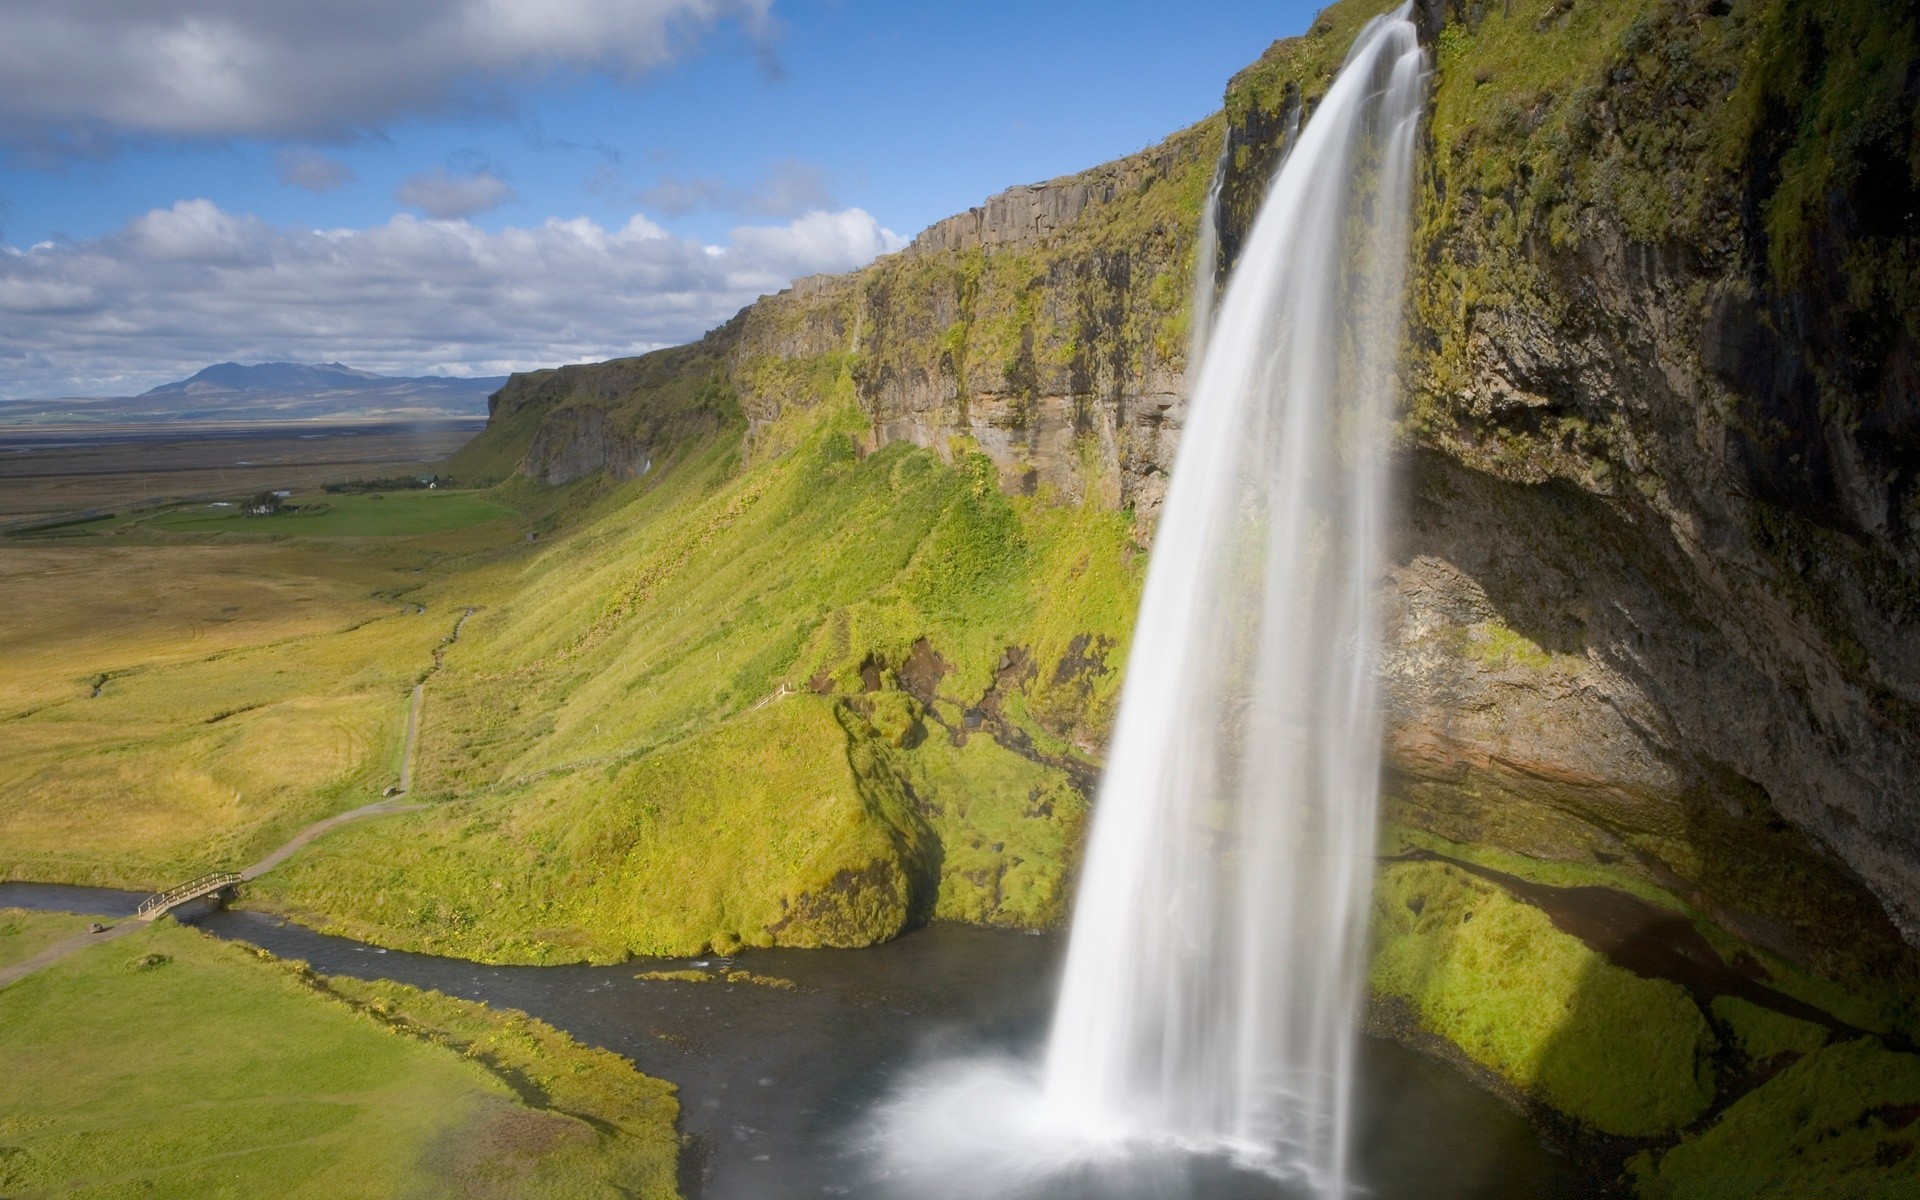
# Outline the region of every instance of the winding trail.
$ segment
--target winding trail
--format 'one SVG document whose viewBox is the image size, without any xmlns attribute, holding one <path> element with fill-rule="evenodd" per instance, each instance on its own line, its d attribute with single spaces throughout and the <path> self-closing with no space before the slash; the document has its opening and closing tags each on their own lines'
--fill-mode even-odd
<svg viewBox="0 0 1920 1200">
<path fill-rule="evenodd" d="M 305 827 L 289 841 L 240 873 L 242 882 L 250 881 L 281 864 L 313 840 L 338 826 L 366 818 L 422 809 L 427 805 L 420 803 L 402 803 L 389 798 L 333 816 Z"/>
<path fill-rule="evenodd" d="M 466 621 L 479 610 L 471 605 L 464 610 L 445 639 L 435 647 L 432 666 L 412 690 L 398 786 L 393 796 L 332 816 L 304 827 L 287 842 L 239 873 L 241 882 L 251 881 L 280 865 L 317 838 L 342 825 L 364 819 L 423 809 L 426 804 L 401 802 L 398 797 L 410 790 L 413 758 L 419 730 L 426 679 L 442 667 L 446 650 L 456 642 Z M 88 947 L 119 939 L 145 926 L 149 922 L 129 916 L 96 932 L 83 933 L 58 942 L 26 961 L 0 969 L 0 989 Z"/>
</svg>

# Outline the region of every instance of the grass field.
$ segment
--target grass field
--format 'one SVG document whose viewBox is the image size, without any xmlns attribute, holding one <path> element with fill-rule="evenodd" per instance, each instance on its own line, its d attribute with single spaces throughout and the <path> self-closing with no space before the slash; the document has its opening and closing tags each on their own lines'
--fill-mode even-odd
<svg viewBox="0 0 1920 1200">
<path fill-rule="evenodd" d="M 94 919 L 72 914 L 34 912 L 20 909 L 0 908 L 0 969 L 28 960 L 49 947 L 87 929 Z"/>
<path fill-rule="evenodd" d="M 214 428 L 146 425 L 23 428 L 0 425 L 0 526 L 33 517 L 95 509 L 116 511 L 197 497 L 239 499 L 261 490 L 316 487 L 331 481 L 409 476 L 453 454 L 474 435 L 474 422 L 456 421 L 403 425 L 329 425 L 305 423 Z"/>
<path fill-rule="evenodd" d="M 310 492 L 291 501 L 304 509 L 254 517 L 233 506 L 199 505 L 168 510 L 143 522 L 149 530 L 172 533 L 237 534 L 283 537 L 389 537 L 448 532 L 516 515 L 516 510 L 468 491 L 414 489 L 381 493 L 330 495 Z"/>
<path fill-rule="evenodd" d="M 151 888 L 216 867 L 238 869 L 312 820 L 367 802 L 397 780 L 408 698 L 467 603 L 484 592 L 492 557 L 522 544 L 503 505 L 455 493 L 421 492 L 392 519 L 368 496 L 349 496 L 341 519 L 384 530 L 387 536 L 261 539 L 150 531 L 137 523 L 80 542 L 0 544 L 0 603 L 12 616 L 0 626 L 0 715 L 10 751 L 0 759 L 0 876 Z M 457 577 L 465 590 L 450 598 L 433 589 Z"/>
<path fill-rule="evenodd" d="M 533 1019 L 395 985 L 321 979 L 259 953 L 165 922 L 88 950 L 0 991 L 0 1075 L 0 1193 L 11 1196 L 302 1197 L 674 1197 L 677 1105 L 670 1086 L 637 1074 L 623 1058 L 583 1047 Z M 71 923 L 63 914 L 0 915 L 0 947 Z"/>
</svg>

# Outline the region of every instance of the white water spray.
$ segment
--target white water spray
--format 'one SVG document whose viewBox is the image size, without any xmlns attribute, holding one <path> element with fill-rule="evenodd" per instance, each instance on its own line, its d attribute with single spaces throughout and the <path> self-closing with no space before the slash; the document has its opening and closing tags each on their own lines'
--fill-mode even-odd
<svg viewBox="0 0 1920 1200">
<path fill-rule="evenodd" d="M 1377 714 L 1375 576 L 1385 516 L 1393 364 L 1399 340 L 1412 162 L 1427 73 L 1407 7 L 1369 23 L 1310 120 L 1290 142 L 1217 311 L 1214 298 L 1216 175 L 1196 266 L 1195 377 L 1188 414 L 1155 544 L 1075 912 L 1063 986 L 1041 1069 L 1009 1059 L 950 1063 L 922 1076 L 883 1108 L 875 1133 L 876 1162 L 897 1195 L 927 1198 L 1172 1194 L 1151 1181 L 1180 1151 L 1225 1155 L 1334 1200 L 1345 1195 L 1357 1011 L 1374 847 L 1381 725 Z"/>
<path fill-rule="evenodd" d="M 1385 508 L 1393 364 L 1399 341 L 1412 160 L 1427 71 L 1407 8 L 1369 24 L 1276 175 L 1212 325 L 1162 512 L 1075 913 L 1067 967 L 1044 1067 L 1044 1103 L 1053 1120 L 1089 1141 L 1159 1140 L 1229 1153 L 1337 1197 L 1345 1192 L 1355 1027 L 1374 845 L 1381 728 L 1377 711 L 1375 579 Z"/>
</svg>

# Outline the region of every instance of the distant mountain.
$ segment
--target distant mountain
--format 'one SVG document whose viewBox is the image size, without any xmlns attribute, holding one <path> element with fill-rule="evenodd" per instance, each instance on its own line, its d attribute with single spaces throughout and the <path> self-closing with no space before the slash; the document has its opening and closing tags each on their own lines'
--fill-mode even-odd
<svg viewBox="0 0 1920 1200">
<path fill-rule="evenodd" d="M 134 397 L 66 398 L 54 400 L 0 401 L 0 425 L 97 424 L 171 422 L 243 422 L 342 420 L 422 420 L 486 416 L 488 397 L 506 383 L 506 377 L 392 377 L 353 368 L 341 363 L 305 364 L 278 362 L 245 365 L 226 361 L 208 367 L 183 380 L 161 385 Z"/>
<path fill-rule="evenodd" d="M 203 369 L 186 380 L 160 385 L 142 394 L 142 398 L 169 395 L 199 395 L 236 392 L 280 394 L 344 389 L 362 389 L 368 386 L 401 383 L 443 383 L 444 379 L 387 377 L 345 366 L 341 363 L 303 364 L 276 362 L 248 366 L 231 362 L 223 362 Z"/>
</svg>

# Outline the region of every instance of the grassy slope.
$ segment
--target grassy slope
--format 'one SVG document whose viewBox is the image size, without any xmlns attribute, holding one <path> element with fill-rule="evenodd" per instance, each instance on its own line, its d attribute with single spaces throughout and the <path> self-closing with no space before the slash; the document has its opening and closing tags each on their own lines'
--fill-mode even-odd
<svg viewBox="0 0 1920 1200">
<path fill-rule="evenodd" d="M 402 987 L 315 979 L 296 966 L 165 923 L 55 965 L 0 992 L 0 1067 L 10 1084 L 0 1095 L 0 1188 L 10 1195 L 152 1196 L 674 1196 L 676 1105 L 669 1086 L 640 1076 L 614 1055 L 586 1049 L 532 1019 Z M 58 922 L 59 915 L 33 914 L 25 923 Z"/>
<path fill-rule="evenodd" d="M 1574 938 L 1556 930 L 1545 914 L 1444 863 L 1409 863 L 1386 868 L 1376 892 L 1371 983 L 1375 993 L 1407 1000 L 1422 1024 L 1536 1099 L 1605 1133 L 1634 1136 L 1655 1135 L 1685 1126 L 1705 1111 L 1713 1096 L 1712 1031 L 1684 989 L 1667 981 L 1643 979 L 1605 961 Z"/>
<path fill-rule="evenodd" d="M 739 469 L 736 430 L 703 441 L 678 465 L 602 498 L 593 518 L 527 563 L 507 595 L 472 620 L 433 685 L 416 784 L 421 795 L 454 801 L 374 830 L 344 830 L 258 888 L 255 896 L 382 940 L 492 958 L 543 961 L 747 944 L 859 944 L 893 935 L 909 917 L 943 916 L 1029 926 L 1058 918 L 1084 803 L 1060 771 L 1011 752 L 968 721 L 1018 646 L 1050 684 L 1078 635 L 1100 638 L 1116 668 L 1139 579 L 1123 516 L 1003 495 L 984 459 L 963 456 L 953 467 L 907 445 L 859 456 L 847 406 L 826 405 L 791 417 L 788 454 Z M 1061 684 L 1084 710 L 1110 711 L 1116 673 L 1068 674 Z M 907 666 L 919 642 L 939 681 Z"/>
</svg>

